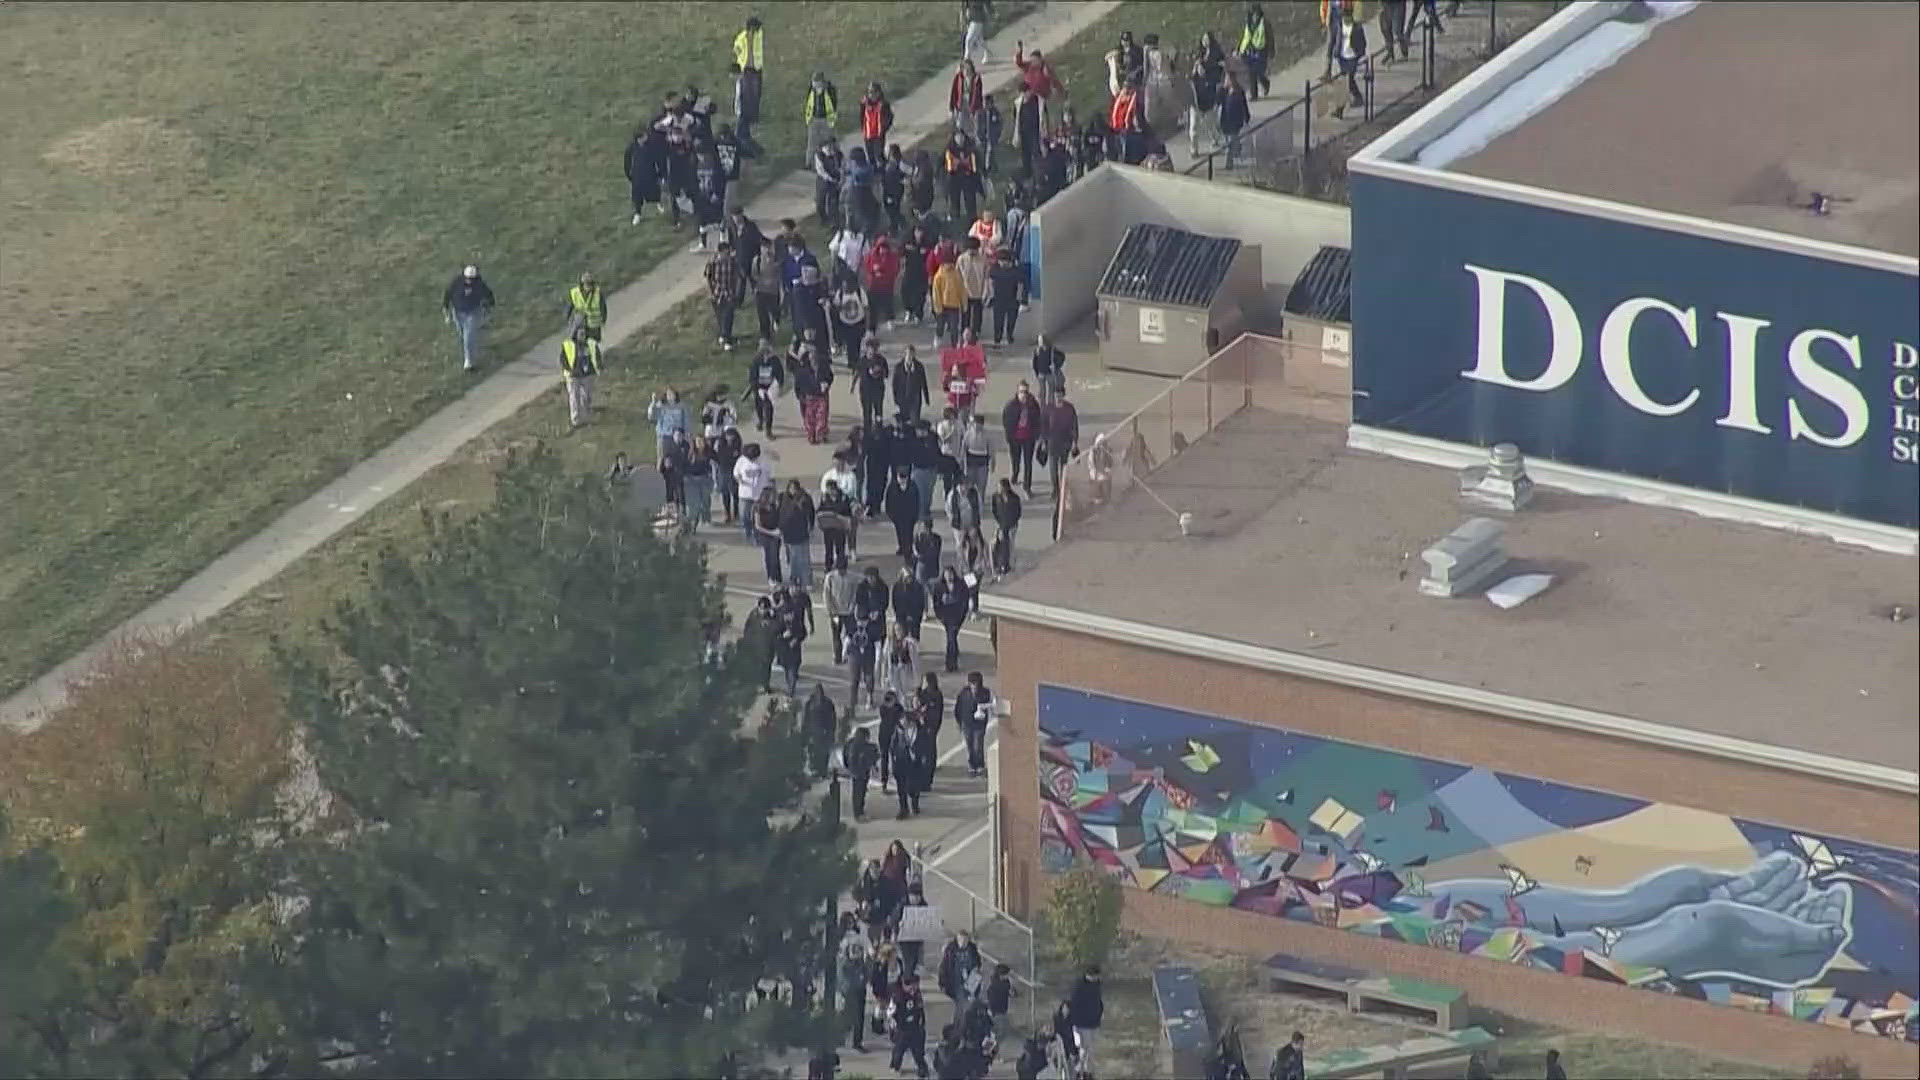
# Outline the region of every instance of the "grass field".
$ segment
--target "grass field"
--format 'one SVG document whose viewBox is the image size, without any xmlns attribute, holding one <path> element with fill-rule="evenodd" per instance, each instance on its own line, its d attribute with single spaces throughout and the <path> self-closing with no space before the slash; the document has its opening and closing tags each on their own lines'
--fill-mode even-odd
<svg viewBox="0 0 1920 1080">
<path fill-rule="evenodd" d="M 477 260 L 501 299 L 492 355 L 511 357 L 556 328 L 560 291 L 586 267 L 617 284 L 635 278 L 686 237 L 653 220 L 631 229 L 620 155 L 632 129 L 666 93 L 694 79 L 731 109 L 727 44 L 749 10 L 766 20 L 769 70 L 760 139 L 776 157 L 749 185 L 797 165 L 801 85 L 814 67 L 832 72 L 843 91 L 843 128 L 866 78 L 905 90 L 945 65 L 958 46 L 955 4 L 925 3 L 38 5 L 0 6 L 0 66 L 10 72 L 0 122 L 0 183 L 7 213 L 0 235 L 0 620 L 0 692 L 63 658 L 466 389 L 438 302 L 460 264 Z"/>
</svg>

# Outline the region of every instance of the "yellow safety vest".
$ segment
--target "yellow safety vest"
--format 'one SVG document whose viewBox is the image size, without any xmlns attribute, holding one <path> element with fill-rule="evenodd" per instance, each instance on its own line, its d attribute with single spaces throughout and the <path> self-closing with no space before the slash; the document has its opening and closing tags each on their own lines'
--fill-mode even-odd
<svg viewBox="0 0 1920 1080">
<path fill-rule="evenodd" d="M 597 286 L 589 292 L 578 285 L 569 291 L 569 299 L 574 311 L 582 317 L 586 326 L 590 328 L 599 328 L 604 322 L 604 304 L 600 290 Z"/>
<path fill-rule="evenodd" d="M 569 338 L 562 341 L 563 371 L 564 375 L 569 378 L 591 376 L 597 373 L 600 359 L 600 348 L 597 342 L 588 339 L 585 358 L 579 357 L 577 344 L 573 339 Z"/>
<path fill-rule="evenodd" d="M 742 70 L 763 70 L 764 29 L 752 30 L 742 29 L 736 36 L 733 45 L 734 62 L 740 66 Z"/>
<path fill-rule="evenodd" d="M 810 88 L 806 98 L 803 120 L 810 122 L 815 119 L 823 119 L 831 125 L 837 122 L 837 95 L 830 90 L 824 92 Z"/>
<path fill-rule="evenodd" d="M 1267 41 L 1267 23 L 1263 16 L 1255 24 L 1243 27 L 1243 32 L 1239 48 L 1241 53 L 1256 52 L 1262 52 L 1266 49 Z"/>
</svg>

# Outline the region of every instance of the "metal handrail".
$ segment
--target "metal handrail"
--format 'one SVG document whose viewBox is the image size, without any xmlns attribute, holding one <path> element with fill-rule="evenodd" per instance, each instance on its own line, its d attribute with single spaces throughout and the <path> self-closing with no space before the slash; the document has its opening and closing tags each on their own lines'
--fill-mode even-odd
<svg viewBox="0 0 1920 1080">
<path fill-rule="evenodd" d="M 1010 969 L 1013 978 L 1027 989 L 1030 1028 L 1037 1023 L 1038 996 L 1041 985 L 1038 981 L 1037 956 L 1037 936 L 1034 930 L 995 904 L 960 883 L 931 864 L 922 854 L 922 845 L 915 843 L 915 850 L 910 856 L 910 864 L 919 871 L 924 886 L 929 875 L 967 896 L 969 904 L 968 928 L 983 959 L 998 963 L 1008 961 L 994 955 L 978 938 L 979 909 L 983 907 L 997 919 L 1005 922 L 1025 935 L 1028 943 L 1027 972 L 1024 976 Z"/>
</svg>

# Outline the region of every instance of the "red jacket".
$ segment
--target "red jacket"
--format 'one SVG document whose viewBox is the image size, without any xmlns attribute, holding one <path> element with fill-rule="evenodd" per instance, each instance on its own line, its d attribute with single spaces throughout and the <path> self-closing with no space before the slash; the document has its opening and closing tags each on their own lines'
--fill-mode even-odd
<svg viewBox="0 0 1920 1080">
<path fill-rule="evenodd" d="M 898 251 L 888 242 L 874 243 L 865 260 L 863 270 L 867 287 L 875 291 L 891 292 L 900 273 L 901 261 Z"/>
<path fill-rule="evenodd" d="M 982 80 L 977 71 L 970 76 L 964 67 L 955 73 L 951 83 L 949 111 L 981 112 L 984 107 L 984 97 Z"/>
<path fill-rule="evenodd" d="M 893 125 L 894 120 L 893 111 L 890 105 L 884 98 L 877 100 L 866 98 L 862 100 L 861 115 L 862 135 L 863 139 L 874 140 L 884 138 Z M 876 168 L 881 164 L 874 162 Z"/>
<path fill-rule="evenodd" d="M 1058 84 L 1058 79 L 1048 62 L 1036 54 L 1030 57 L 1017 48 L 1015 58 L 1015 62 L 1020 71 L 1025 85 L 1029 92 L 1043 99 L 1049 98 L 1052 92 Z"/>
<path fill-rule="evenodd" d="M 944 238 L 928 252 L 925 261 L 925 270 L 930 281 L 941 265 L 953 262 L 957 259 L 957 250 L 953 241 L 949 238 Z"/>
<path fill-rule="evenodd" d="M 1139 95 L 1132 87 L 1125 87 L 1114 97 L 1110 108 L 1109 123 L 1110 130 L 1116 133 L 1125 133 L 1133 130 L 1136 117 L 1139 107 Z"/>
</svg>

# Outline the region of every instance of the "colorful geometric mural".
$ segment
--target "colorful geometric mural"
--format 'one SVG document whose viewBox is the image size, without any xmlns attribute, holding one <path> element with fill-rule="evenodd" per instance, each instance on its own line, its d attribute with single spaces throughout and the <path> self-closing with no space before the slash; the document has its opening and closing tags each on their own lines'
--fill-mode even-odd
<svg viewBox="0 0 1920 1080">
<path fill-rule="evenodd" d="M 1039 692 L 1043 865 L 1053 872 L 1086 858 L 1139 889 L 1509 962 L 1920 1042 L 1920 860 L 1917 855 L 1728 817 L 1044 685 Z"/>
</svg>

